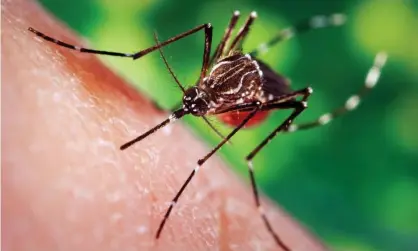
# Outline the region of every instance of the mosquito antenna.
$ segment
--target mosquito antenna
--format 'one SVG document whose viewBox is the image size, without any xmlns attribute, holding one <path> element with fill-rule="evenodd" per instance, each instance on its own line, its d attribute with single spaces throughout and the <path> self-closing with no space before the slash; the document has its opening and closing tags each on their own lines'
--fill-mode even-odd
<svg viewBox="0 0 418 251">
<path fill-rule="evenodd" d="M 136 143 L 140 141 L 148 136 L 152 134 L 158 130 L 164 127 L 170 123 L 175 121 L 181 118 L 188 113 L 186 113 L 183 109 L 179 109 L 171 114 L 168 118 L 159 124 L 141 135 L 134 139 L 124 144 L 120 147 L 120 150 L 124 150 Z"/>
<path fill-rule="evenodd" d="M 158 49 L 161 56 L 163 60 L 163 61 L 170 73 L 173 78 L 182 91 L 184 93 L 185 93 L 185 89 L 184 88 L 179 81 L 172 70 L 167 61 L 165 57 L 161 47 L 158 48 Z M 154 32 L 154 38 L 158 46 L 159 42 L 158 37 L 156 32 Z"/>
</svg>

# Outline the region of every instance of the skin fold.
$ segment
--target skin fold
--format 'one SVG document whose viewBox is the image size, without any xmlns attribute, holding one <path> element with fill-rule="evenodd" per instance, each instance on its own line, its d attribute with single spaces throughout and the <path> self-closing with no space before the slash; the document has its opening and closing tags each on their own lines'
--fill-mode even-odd
<svg viewBox="0 0 418 251">
<path fill-rule="evenodd" d="M 196 163 L 210 148 L 193 136 L 181 122 L 160 131 L 125 151 L 120 151 L 118 147 L 169 116 L 156 110 L 149 101 L 108 69 L 93 55 L 77 53 L 40 40 L 26 30 L 30 26 L 70 43 L 81 45 L 75 35 L 43 10 L 36 2 L 21 0 L 2 0 L 2 87 L 1 91 L 2 107 L 2 251 L 69 250 L 103 251 L 110 250 L 126 251 L 141 250 L 279 250 L 273 239 L 268 233 L 257 212 L 248 182 L 239 181 L 218 157 L 214 157 L 206 163 L 186 190 L 175 207 L 159 240 L 154 240 L 155 232 L 169 203 Z M 263 199 L 263 203 L 276 231 L 293 250 L 324 251 L 324 247 L 285 213 Z"/>
</svg>

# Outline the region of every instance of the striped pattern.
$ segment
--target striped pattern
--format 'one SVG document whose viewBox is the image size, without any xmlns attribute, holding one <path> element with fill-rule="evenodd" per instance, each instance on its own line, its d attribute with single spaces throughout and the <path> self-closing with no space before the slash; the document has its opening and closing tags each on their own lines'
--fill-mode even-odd
<svg viewBox="0 0 418 251">
<path fill-rule="evenodd" d="M 337 108 L 332 111 L 319 116 L 317 120 L 301 124 L 292 124 L 287 130 L 287 132 L 294 132 L 300 130 L 304 130 L 327 124 L 337 117 L 344 115 L 348 112 L 356 109 L 365 95 L 368 94 L 371 89 L 375 87 L 381 75 L 381 71 L 385 64 L 387 59 L 387 54 L 384 52 L 379 52 L 375 57 L 374 62 L 372 66 L 367 73 L 363 87 L 355 94 L 349 97 L 343 105 Z"/>
<path fill-rule="evenodd" d="M 262 76 L 263 74 L 256 60 L 253 60 L 250 55 L 238 53 L 236 54 L 225 58 L 217 63 L 212 69 L 208 77 L 207 77 L 202 85 L 202 89 L 212 93 L 216 96 L 216 102 L 219 105 L 225 105 L 236 104 L 254 100 L 258 96 L 265 96 L 261 94 Z"/>
<path fill-rule="evenodd" d="M 29 26 L 28 30 L 38 36 L 49 42 L 51 42 L 63 47 L 81 52 L 86 53 L 98 54 L 114 56 L 125 57 L 132 57 L 135 55 L 133 54 L 123 53 L 97 50 L 89 49 L 69 44 L 56 39 L 46 35 L 36 30 Z"/>
</svg>

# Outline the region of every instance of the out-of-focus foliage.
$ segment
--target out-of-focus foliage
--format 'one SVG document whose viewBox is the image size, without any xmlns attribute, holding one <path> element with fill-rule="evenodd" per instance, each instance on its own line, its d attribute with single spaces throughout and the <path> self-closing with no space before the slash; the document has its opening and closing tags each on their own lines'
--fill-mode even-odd
<svg viewBox="0 0 418 251">
<path fill-rule="evenodd" d="M 407 251 L 418 250 L 418 51 L 418 0 L 313 1 L 266 1 L 252 0 L 236 1 L 102 0 L 42 0 L 43 5 L 91 42 L 95 48 L 127 52 L 137 51 L 153 44 L 153 31 L 157 30 L 161 41 L 204 22 L 211 22 L 214 27 L 214 42 L 220 39 L 233 10 L 239 9 L 244 17 L 254 10 L 259 14 L 244 48 L 250 50 L 283 28 L 312 15 L 342 12 L 348 14 L 348 22 L 344 27 L 321 30 L 305 34 L 278 45 L 262 58 L 278 71 L 290 77 L 295 88 L 311 85 L 315 90 L 308 109 L 297 121 L 307 121 L 344 102 L 347 97 L 361 87 L 374 56 L 379 50 L 386 50 L 390 57 L 379 84 L 356 111 L 325 126 L 314 130 L 278 136 L 255 160 L 257 178 L 263 191 L 276 201 L 311 230 L 323 238 L 334 250 L 385 251 Z M 180 101 L 181 93 L 174 83 L 159 57 L 158 52 L 134 62 L 128 59 L 101 57 L 106 63 L 164 107 L 169 108 Z M 201 65 L 204 38 L 203 32 L 163 48 L 170 64 L 183 84 L 191 85 L 196 81 Z M 280 123 L 287 112 L 274 113 L 261 127 L 240 132 L 233 140 L 233 145 L 224 147 L 220 154 L 246 179 L 247 173 L 243 157 Z M 187 123 L 212 145 L 220 140 L 200 119 L 188 118 Z M 225 135 L 231 129 L 215 123 Z"/>
</svg>

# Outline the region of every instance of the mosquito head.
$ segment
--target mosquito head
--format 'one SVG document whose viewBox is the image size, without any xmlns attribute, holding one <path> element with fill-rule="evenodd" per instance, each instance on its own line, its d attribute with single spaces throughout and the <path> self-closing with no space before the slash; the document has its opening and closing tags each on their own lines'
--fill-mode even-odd
<svg viewBox="0 0 418 251">
<path fill-rule="evenodd" d="M 183 99 L 183 108 L 185 112 L 190 112 L 192 115 L 197 116 L 202 116 L 206 114 L 209 109 L 210 99 L 209 95 L 203 90 L 198 87 L 192 87 L 188 89 L 185 92 Z"/>
</svg>

